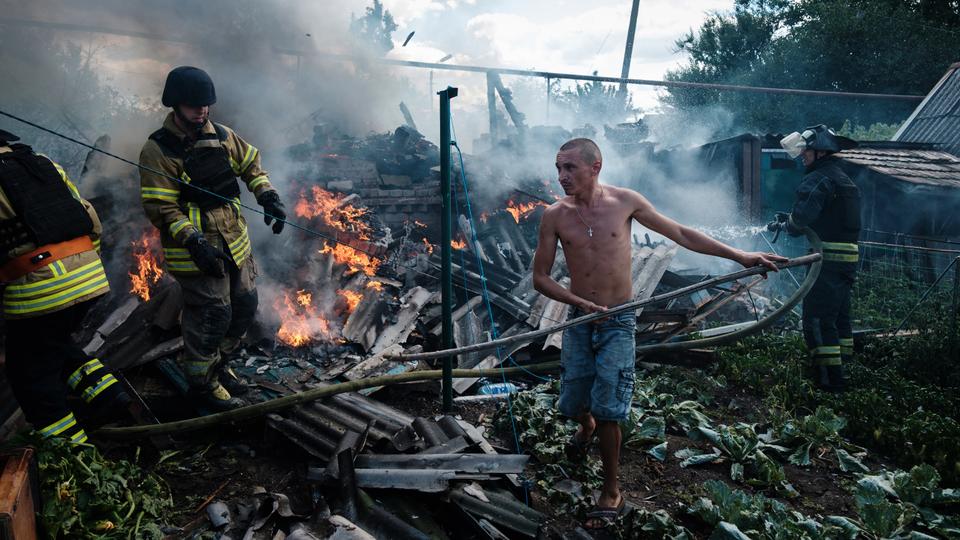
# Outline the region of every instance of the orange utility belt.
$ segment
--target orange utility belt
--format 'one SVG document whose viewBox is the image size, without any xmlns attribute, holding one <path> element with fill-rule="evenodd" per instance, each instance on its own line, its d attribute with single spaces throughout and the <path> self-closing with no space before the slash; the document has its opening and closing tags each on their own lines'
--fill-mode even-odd
<svg viewBox="0 0 960 540">
<path fill-rule="evenodd" d="M 16 257 L 0 267 L 0 281 L 10 282 L 63 258 L 95 249 L 89 236 L 83 236 L 68 241 L 46 245 L 32 251 Z"/>
</svg>

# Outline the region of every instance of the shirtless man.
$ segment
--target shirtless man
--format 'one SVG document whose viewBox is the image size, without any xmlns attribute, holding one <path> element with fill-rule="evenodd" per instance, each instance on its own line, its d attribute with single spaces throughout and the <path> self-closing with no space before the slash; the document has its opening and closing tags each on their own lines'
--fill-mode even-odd
<svg viewBox="0 0 960 540">
<path fill-rule="evenodd" d="M 658 212 L 649 201 L 635 191 L 598 183 L 603 161 L 598 146 L 590 139 L 570 140 L 561 147 L 556 159 L 558 178 L 566 196 L 546 209 L 542 218 L 533 268 L 535 289 L 548 297 L 574 306 L 573 317 L 603 310 L 632 300 L 631 265 L 631 226 L 633 220 L 691 250 L 736 261 L 746 267 L 763 265 L 776 272 L 775 262 L 787 260 L 773 254 L 740 251 L 676 222 Z M 604 473 L 604 484 L 595 509 L 589 514 L 585 526 L 590 529 L 602 528 L 610 524 L 625 504 L 618 485 L 619 454 L 621 435 L 619 424 L 629 413 L 634 384 L 636 312 L 629 311 L 564 331 L 561 362 L 561 392 L 558 404 L 560 413 L 577 421 L 580 426 L 570 444 L 572 457 L 582 459 L 596 431 Z M 570 289 L 563 287 L 550 277 L 559 239 L 562 245 L 571 280 Z"/>
</svg>

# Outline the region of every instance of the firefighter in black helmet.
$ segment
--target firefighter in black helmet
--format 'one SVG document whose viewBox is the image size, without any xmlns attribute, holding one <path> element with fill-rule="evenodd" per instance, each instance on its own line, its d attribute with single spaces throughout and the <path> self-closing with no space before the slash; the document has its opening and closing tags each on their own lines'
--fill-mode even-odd
<svg viewBox="0 0 960 540">
<path fill-rule="evenodd" d="M 860 191 L 841 168 L 836 152 L 857 147 L 856 141 L 838 135 L 824 124 L 806 128 L 802 133 L 794 132 L 781 140 L 781 145 L 793 159 L 802 159 L 805 175 L 796 191 L 796 200 L 791 213 L 778 215 L 778 219 L 770 225 L 771 230 L 783 227 L 789 234 L 800 235 L 800 228 L 809 227 L 821 238 L 823 245 L 823 264 L 820 276 L 804 300 L 802 322 L 804 336 L 816 372 L 815 381 L 822 389 L 839 392 L 845 388 L 843 364 L 851 360 L 853 352 L 852 328 L 850 319 L 851 295 L 856 276 L 859 257 L 858 244 L 860 229 Z"/>
<path fill-rule="evenodd" d="M 131 401 L 120 382 L 99 359 L 88 356 L 71 338 L 92 305 L 110 290 L 99 254 L 101 224 L 91 204 L 83 198 L 60 166 L 27 145 L 18 143 L 19 137 L 0 129 L 0 279 L 5 330 L 5 371 L 14 394 L 26 418 L 44 437 L 57 436 L 79 444 L 87 441 L 87 435 L 67 400 L 68 393 L 79 395 L 78 405 L 92 416 L 122 412 Z"/>
<path fill-rule="evenodd" d="M 236 349 L 255 316 L 258 302 L 254 279 L 256 272 L 246 222 L 240 210 L 240 180 L 253 193 L 267 215 L 265 221 L 277 235 L 281 232 L 286 218 L 284 206 L 261 166 L 259 151 L 226 126 L 209 120 L 210 106 L 217 102 L 213 80 L 202 69 L 185 66 L 173 69 L 167 77 L 161 102 L 172 109 L 160 129 L 153 133 L 142 148 L 140 165 L 164 172 L 163 176 L 141 169 L 141 199 L 147 216 L 160 231 L 166 267 L 179 283 L 183 293 L 182 329 L 185 348 L 179 360 L 191 386 L 191 394 L 203 408 L 226 410 L 243 405 L 225 386 L 235 381 L 232 372 L 220 365 L 222 358 Z M 233 384 L 235 394 L 243 385 Z M 165 176 L 180 178 L 179 183 Z"/>
</svg>

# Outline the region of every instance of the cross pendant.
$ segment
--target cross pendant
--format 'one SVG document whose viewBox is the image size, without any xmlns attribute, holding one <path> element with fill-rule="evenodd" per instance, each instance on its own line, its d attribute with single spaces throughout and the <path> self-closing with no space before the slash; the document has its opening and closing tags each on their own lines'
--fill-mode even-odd
<svg viewBox="0 0 960 540">
<path fill-rule="evenodd" d="M 588 227 L 587 232 L 588 232 L 588 236 L 592 238 L 593 234 L 593 232 L 592 228 Z"/>
</svg>

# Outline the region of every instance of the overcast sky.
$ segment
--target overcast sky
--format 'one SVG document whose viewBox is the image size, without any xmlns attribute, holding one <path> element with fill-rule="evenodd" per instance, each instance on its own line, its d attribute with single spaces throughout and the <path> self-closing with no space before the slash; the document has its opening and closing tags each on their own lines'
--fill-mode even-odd
<svg viewBox="0 0 960 540">
<path fill-rule="evenodd" d="M 392 12 L 399 26 L 394 38 L 400 42 L 412 31 L 418 32 L 406 47 L 393 50 L 391 57 L 435 62 L 447 54 L 455 54 L 451 62 L 585 74 L 597 71 L 602 75 L 618 76 L 621 69 L 631 6 L 631 0 L 526 0 L 521 2 L 502 0 L 384 0 L 384 6 Z M 682 56 L 673 52 L 675 40 L 691 29 L 697 29 L 711 11 L 731 9 L 733 0 L 641 0 L 630 75 L 635 78 L 662 79 L 666 71 L 681 62 Z M 634 88 L 636 104 L 647 106 L 655 104 L 653 90 Z"/>
</svg>

